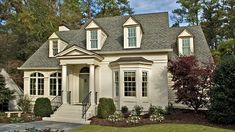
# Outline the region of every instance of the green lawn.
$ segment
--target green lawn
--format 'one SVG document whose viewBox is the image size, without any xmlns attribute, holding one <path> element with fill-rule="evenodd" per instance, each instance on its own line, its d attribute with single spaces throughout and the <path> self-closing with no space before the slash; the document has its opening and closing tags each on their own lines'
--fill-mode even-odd
<svg viewBox="0 0 235 132">
<path fill-rule="evenodd" d="M 156 125 L 149 125 L 136 127 L 126 128 L 109 127 L 103 126 L 91 125 L 87 125 L 82 127 L 75 130 L 73 131 L 76 132 L 233 132 L 235 131 L 224 129 L 218 128 L 205 126 L 201 125 L 182 124 L 158 124 Z"/>
</svg>

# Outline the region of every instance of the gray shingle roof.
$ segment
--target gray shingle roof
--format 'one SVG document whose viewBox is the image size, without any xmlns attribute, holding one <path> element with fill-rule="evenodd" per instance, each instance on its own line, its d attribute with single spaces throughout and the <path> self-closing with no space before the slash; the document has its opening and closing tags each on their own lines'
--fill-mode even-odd
<svg viewBox="0 0 235 132">
<path fill-rule="evenodd" d="M 144 31 L 143 37 L 142 38 L 141 47 L 137 49 L 123 49 L 123 25 L 130 16 L 118 16 L 112 17 L 98 18 L 94 19 L 97 24 L 103 28 L 108 35 L 108 36 L 103 46 L 100 51 L 121 51 L 138 50 L 142 50 L 143 52 L 147 50 L 151 50 L 172 49 L 172 48 L 176 51 L 177 36 L 181 32 L 186 28 L 195 36 L 195 51 L 200 60 L 206 60 L 206 58 L 211 57 L 204 35 L 200 27 L 197 26 L 193 27 L 169 28 L 168 21 L 168 13 L 164 12 L 163 13 L 141 14 L 131 16 L 140 23 Z M 59 67 L 59 61 L 55 58 L 49 58 L 49 53 L 48 42 L 45 42 L 20 68 L 55 67 Z M 80 30 L 61 31 L 57 31 L 56 34 L 64 41 L 68 43 L 66 49 L 72 46 L 72 45 L 76 45 L 82 48 L 86 49 L 86 37 L 85 26 L 92 20 L 88 20 L 85 25 L 82 26 Z M 176 53 L 172 53 L 172 58 L 174 57 Z"/>
</svg>

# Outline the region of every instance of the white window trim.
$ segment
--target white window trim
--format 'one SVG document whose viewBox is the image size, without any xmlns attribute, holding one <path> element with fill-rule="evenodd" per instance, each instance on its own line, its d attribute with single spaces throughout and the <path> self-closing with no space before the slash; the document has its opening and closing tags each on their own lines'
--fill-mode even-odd
<svg viewBox="0 0 235 132">
<path fill-rule="evenodd" d="M 113 70 L 113 89 L 114 93 L 112 94 L 115 96 L 112 96 L 117 98 L 120 97 L 120 71 L 118 70 Z M 115 75 L 116 71 L 118 74 L 118 80 L 119 78 L 118 83 L 119 87 L 118 85 L 119 89 L 119 92 L 118 90 L 119 95 L 117 96 L 116 92 L 117 93 L 116 89 L 117 91 L 116 86 L 116 82 L 115 78 L 116 80 Z"/>
<path fill-rule="evenodd" d="M 45 78 L 44 74 L 43 74 L 39 72 L 34 72 L 32 73 L 30 74 L 29 79 L 29 95 L 32 96 L 44 96 L 45 94 Z M 38 95 L 38 79 L 43 79 L 43 95 Z M 30 93 L 31 89 L 31 79 L 36 79 L 35 85 L 36 85 L 35 89 L 36 91 L 35 95 L 34 95 Z M 32 74 L 33 74 L 36 73 L 36 76 L 35 77 L 31 77 Z M 39 73 L 43 75 L 43 77 L 39 77 L 38 74 Z"/>
<path fill-rule="evenodd" d="M 53 72 L 55 73 L 51 73 L 49 76 L 49 81 L 48 81 L 49 83 L 48 87 L 49 85 L 49 96 L 59 96 L 59 83 L 59 79 L 63 79 L 62 78 L 62 74 L 60 78 L 58 75 L 59 73 L 63 74 L 61 72 Z M 56 79 L 56 95 L 52 95 L 50 94 L 51 90 L 51 84 L 50 80 L 52 79 Z M 51 77 L 51 75 L 55 74 L 56 73 L 56 77 Z M 60 96 L 62 96 L 62 85 L 61 88 L 61 95 Z M 61 81 L 61 86 L 62 84 L 62 80 Z"/>
<path fill-rule="evenodd" d="M 138 76 L 138 70 L 123 70 L 123 85 L 122 83 L 123 87 L 123 94 L 122 92 L 123 96 L 123 97 L 128 98 L 137 98 L 137 94 L 138 94 L 137 90 L 138 86 L 138 82 L 137 77 L 138 79 L 137 74 Z M 135 96 L 125 96 L 125 78 L 124 80 L 125 76 L 125 72 L 135 72 Z"/>
<path fill-rule="evenodd" d="M 128 47 L 131 48 L 136 48 L 137 46 L 137 34 L 136 29 L 137 31 L 136 27 L 137 28 L 136 26 L 130 26 L 132 27 L 127 27 L 128 31 L 128 35 L 127 33 L 128 36 L 127 37 L 128 41 L 127 39 L 128 43 Z M 130 38 L 129 33 L 130 35 L 129 31 L 131 28 L 135 30 L 135 36 L 131 36 Z M 130 45 L 130 39 L 135 39 L 135 45 L 131 46 Z"/>
<path fill-rule="evenodd" d="M 191 36 L 186 36 L 184 37 L 179 37 L 178 40 L 178 50 L 179 56 L 187 56 L 194 55 L 194 38 Z M 190 54 L 188 55 L 184 55 L 183 52 L 183 39 L 186 39 L 184 38 L 189 38 L 190 40 Z"/>
<path fill-rule="evenodd" d="M 89 29 L 90 35 L 90 40 L 89 39 L 90 43 L 89 41 L 90 45 L 90 49 L 93 50 L 97 50 L 99 47 L 99 38 L 98 40 L 99 36 L 98 33 L 99 35 L 98 29 L 91 29 L 90 31 Z M 91 43 L 92 40 L 96 40 L 97 42 L 97 47 L 96 48 L 92 48 L 92 41 Z M 92 35 L 92 31 L 96 31 L 96 37 L 98 38 L 94 39 L 91 38 L 92 37 L 91 33 Z"/>
<path fill-rule="evenodd" d="M 149 96 L 149 71 L 145 70 L 142 70 L 141 73 L 141 97 L 144 98 L 148 98 Z M 147 85 L 147 90 L 146 93 L 147 91 L 147 96 L 143 96 L 143 86 L 142 85 L 143 81 L 142 76 L 143 78 L 143 72 L 146 72 L 147 74 L 147 83 L 146 81 Z"/>
<path fill-rule="evenodd" d="M 57 54 L 61 51 L 60 47 L 60 43 L 61 43 L 59 38 L 52 38 L 50 39 L 49 40 L 49 57 L 55 57 L 53 49 L 53 42 L 56 41 L 57 41 L 57 51 L 58 49 Z"/>
</svg>

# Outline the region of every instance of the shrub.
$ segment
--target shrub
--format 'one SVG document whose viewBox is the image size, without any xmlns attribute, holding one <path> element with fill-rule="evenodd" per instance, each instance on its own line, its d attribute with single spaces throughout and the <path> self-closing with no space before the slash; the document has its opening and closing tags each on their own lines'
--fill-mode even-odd
<svg viewBox="0 0 235 132">
<path fill-rule="evenodd" d="M 208 119 L 213 122 L 217 123 L 230 124 L 235 123 L 235 104 L 234 106 L 235 98 L 235 82 L 234 84 L 235 76 L 235 55 L 230 55 L 232 56 L 226 56 L 222 59 L 220 64 L 217 67 L 214 72 L 213 78 L 213 82 L 214 84 L 212 89 L 211 90 L 211 94 L 210 101 L 211 105 L 209 106 Z"/>
<path fill-rule="evenodd" d="M 148 114 L 151 115 L 156 113 L 156 106 L 150 105 L 149 109 Z"/>
<path fill-rule="evenodd" d="M 172 103 L 169 103 L 167 107 L 165 109 L 165 114 L 169 115 L 173 113 L 174 112 L 174 108 Z"/>
<path fill-rule="evenodd" d="M 135 105 L 133 110 L 137 116 L 140 116 L 143 110 L 143 107 L 138 105 Z"/>
<path fill-rule="evenodd" d="M 164 116 L 162 114 L 158 113 L 159 114 L 154 114 L 150 115 L 150 120 L 153 121 L 157 121 L 162 122 L 164 120 Z"/>
<path fill-rule="evenodd" d="M 128 113 L 128 107 L 126 106 L 122 106 L 121 110 L 122 114 L 124 114 Z"/>
<path fill-rule="evenodd" d="M 163 110 L 161 106 L 156 106 L 158 107 L 151 105 L 150 105 L 148 113 L 150 115 L 156 114 L 160 114 L 164 115 L 166 112 L 167 111 Z"/>
<path fill-rule="evenodd" d="M 25 95 L 26 96 L 21 96 L 19 100 L 18 99 L 18 103 L 17 103 L 21 110 L 25 113 L 26 113 L 30 112 L 32 107 L 31 102 L 31 98 L 29 96 Z"/>
<path fill-rule="evenodd" d="M 132 112 L 129 116 L 126 121 L 128 123 L 134 124 L 138 124 L 140 120 L 140 117 L 137 115 L 136 114 L 133 110 Z"/>
<path fill-rule="evenodd" d="M 49 117 L 52 112 L 52 109 L 50 100 L 47 98 L 38 98 L 35 102 L 34 109 L 34 113 L 36 116 L 45 117 Z"/>
<path fill-rule="evenodd" d="M 113 100 L 114 99 L 106 98 L 100 98 L 99 101 L 98 110 L 98 114 L 97 116 L 101 118 L 106 118 L 110 115 L 114 114 L 114 113 L 116 110 Z"/>
<path fill-rule="evenodd" d="M 114 122 L 123 121 L 124 119 L 123 115 L 121 114 L 123 113 L 115 112 L 114 114 L 109 116 L 108 119 L 109 121 Z"/>
</svg>

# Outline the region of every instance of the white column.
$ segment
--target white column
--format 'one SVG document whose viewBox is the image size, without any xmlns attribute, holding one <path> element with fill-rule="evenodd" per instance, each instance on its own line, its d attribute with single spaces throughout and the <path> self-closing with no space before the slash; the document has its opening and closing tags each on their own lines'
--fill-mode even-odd
<svg viewBox="0 0 235 132">
<path fill-rule="evenodd" d="M 90 68 L 90 69 L 89 73 L 90 71 L 89 76 L 89 90 L 91 93 L 91 105 L 95 105 L 95 100 L 94 102 L 95 96 L 94 98 L 95 94 L 95 67 L 92 63 L 89 68 Z"/>
<path fill-rule="evenodd" d="M 63 104 L 67 104 L 68 103 L 67 100 L 67 66 L 66 65 L 62 65 L 62 87 L 63 93 L 62 97 L 63 101 L 62 99 Z"/>
</svg>

